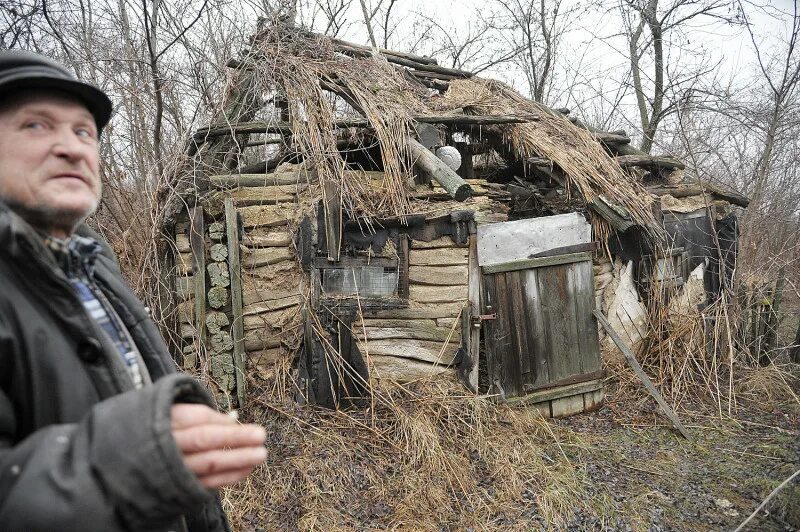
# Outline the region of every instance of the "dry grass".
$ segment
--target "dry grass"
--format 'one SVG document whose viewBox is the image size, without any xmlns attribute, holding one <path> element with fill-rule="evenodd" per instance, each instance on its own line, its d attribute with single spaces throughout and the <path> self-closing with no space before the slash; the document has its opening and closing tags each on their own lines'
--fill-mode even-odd
<svg viewBox="0 0 800 532">
<path fill-rule="evenodd" d="M 444 528 L 503 529 L 527 530 L 535 525 L 534 514 L 543 517 L 549 527 L 561 528 L 577 509 L 592 514 L 588 480 L 572 459 L 575 449 L 586 445 L 574 434 L 555 430 L 535 409 L 516 409 L 496 404 L 487 399 L 465 396 L 460 386 L 440 381 L 423 381 L 407 386 L 384 384 L 376 391 L 381 400 L 345 413 L 275 401 L 263 393 L 250 411 L 256 421 L 268 427 L 270 458 L 246 483 L 224 493 L 236 529 L 247 530 L 257 525 L 266 529 L 345 530 L 377 528 L 384 529 L 440 530 Z"/>
</svg>

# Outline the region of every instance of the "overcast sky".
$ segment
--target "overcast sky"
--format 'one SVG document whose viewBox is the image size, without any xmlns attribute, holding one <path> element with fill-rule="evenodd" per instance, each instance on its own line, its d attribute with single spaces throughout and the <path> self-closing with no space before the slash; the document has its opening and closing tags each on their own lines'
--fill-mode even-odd
<svg viewBox="0 0 800 532">
<path fill-rule="evenodd" d="M 565 30 L 556 60 L 553 88 L 547 99 L 549 104 L 580 109 L 591 122 L 611 128 L 629 128 L 637 123 L 637 111 L 631 91 L 621 98 L 620 89 L 630 84 L 627 44 L 624 34 L 625 28 L 618 2 L 564 0 L 561 9 Z M 667 43 L 665 54 L 669 72 L 679 77 L 697 71 L 707 72 L 701 82 L 716 87 L 745 87 L 756 72 L 755 57 L 749 35 L 742 25 L 704 16 L 700 17 L 665 35 Z M 445 33 L 460 41 L 479 25 L 476 19 L 480 16 L 487 18 L 498 13 L 489 10 L 497 5 L 488 0 L 398 0 L 393 9 L 394 32 L 390 38 L 390 47 L 406 51 L 416 43 L 420 53 L 429 53 L 436 48 L 435 40 Z M 742 22 L 738 12 L 743 8 L 760 44 L 768 51 L 776 49 L 788 32 L 789 15 L 780 20 L 781 13 L 791 13 L 794 4 L 789 0 L 773 0 L 756 4 L 733 1 L 722 4 L 716 14 Z M 354 0 L 346 16 L 350 23 L 344 27 L 340 37 L 364 44 L 369 43 L 359 1 Z M 504 79 L 527 96 L 528 88 L 524 77 L 515 65 L 503 64 L 488 69 L 482 75 Z M 444 30 L 427 32 L 433 40 L 419 43 L 420 21 L 423 17 L 432 20 Z M 509 48 L 500 37 L 481 44 L 487 50 Z M 660 10 L 671 4 L 661 0 Z M 303 18 L 307 21 L 310 12 L 306 10 Z M 445 63 L 445 58 L 438 54 L 440 62 Z M 321 30 L 320 21 L 315 29 Z"/>
</svg>

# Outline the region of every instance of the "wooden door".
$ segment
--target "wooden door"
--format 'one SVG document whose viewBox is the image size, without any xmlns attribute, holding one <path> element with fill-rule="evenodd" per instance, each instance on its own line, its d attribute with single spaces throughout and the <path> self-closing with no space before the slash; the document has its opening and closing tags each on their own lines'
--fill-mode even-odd
<svg viewBox="0 0 800 532">
<path fill-rule="evenodd" d="M 492 390 L 508 398 L 523 395 L 546 388 L 553 388 L 597 379 L 600 373 L 600 354 L 596 323 L 592 314 L 594 303 L 594 288 L 589 225 L 577 214 L 492 224 L 491 230 L 478 232 L 479 261 L 482 265 L 482 310 L 489 379 Z M 523 223 L 530 231 L 521 232 Z M 552 231 L 554 225 L 564 231 Z"/>
</svg>

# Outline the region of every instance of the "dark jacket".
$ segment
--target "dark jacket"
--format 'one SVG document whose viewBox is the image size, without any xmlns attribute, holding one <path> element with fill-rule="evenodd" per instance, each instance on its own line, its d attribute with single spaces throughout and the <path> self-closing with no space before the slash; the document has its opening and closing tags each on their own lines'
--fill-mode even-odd
<svg viewBox="0 0 800 532">
<path fill-rule="evenodd" d="M 195 380 L 176 372 L 158 330 L 139 301 L 126 286 L 112 255 L 99 256 L 95 268 L 95 281 L 116 310 L 137 345 L 154 383 L 136 391 L 118 353 L 91 319 L 49 251 L 28 224 L 0 203 L 0 531 L 181 531 L 187 523 L 191 532 L 229 530 L 218 500 L 198 482 L 194 474 L 185 467 L 170 430 L 170 406 L 175 402 L 211 403 L 207 394 Z"/>
</svg>

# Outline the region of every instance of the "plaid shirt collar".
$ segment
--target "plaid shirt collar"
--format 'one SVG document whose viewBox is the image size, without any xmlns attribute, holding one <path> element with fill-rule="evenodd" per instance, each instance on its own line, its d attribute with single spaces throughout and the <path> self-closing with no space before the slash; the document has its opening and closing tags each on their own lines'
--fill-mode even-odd
<svg viewBox="0 0 800 532">
<path fill-rule="evenodd" d="M 101 250 L 100 244 L 93 239 L 76 235 L 71 236 L 67 241 L 46 235 L 42 238 L 46 246 L 52 253 L 57 263 L 68 276 L 80 275 L 82 273 L 92 277 L 94 270 L 94 266 L 97 256 Z"/>
</svg>

